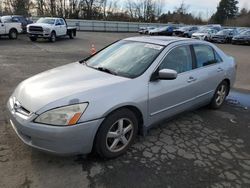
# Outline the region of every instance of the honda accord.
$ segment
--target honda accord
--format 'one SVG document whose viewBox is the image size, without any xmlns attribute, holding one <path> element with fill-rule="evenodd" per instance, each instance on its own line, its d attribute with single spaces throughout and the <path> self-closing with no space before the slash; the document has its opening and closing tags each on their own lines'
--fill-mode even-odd
<svg viewBox="0 0 250 188">
<path fill-rule="evenodd" d="M 131 145 L 138 134 L 146 134 L 150 127 L 179 113 L 205 105 L 215 109 L 221 107 L 233 84 L 235 79 L 236 65 L 233 58 L 227 55 L 213 44 L 207 42 L 190 39 L 171 37 L 134 37 L 123 39 L 112 44 L 93 55 L 81 61 L 65 65 L 39 74 L 25 80 L 19 84 L 9 99 L 7 105 L 9 110 L 11 125 L 21 140 L 28 145 L 41 150 L 58 154 L 86 154 L 94 151 L 103 157 L 110 158 L 116 157 L 124 153 Z"/>
</svg>

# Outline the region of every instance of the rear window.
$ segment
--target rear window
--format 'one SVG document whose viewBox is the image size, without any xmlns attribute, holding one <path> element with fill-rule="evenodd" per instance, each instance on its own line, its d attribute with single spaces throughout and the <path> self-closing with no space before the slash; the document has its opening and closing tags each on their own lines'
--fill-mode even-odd
<svg viewBox="0 0 250 188">
<path fill-rule="evenodd" d="M 197 68 L 203 67 L 206 66 L 217 63 L 217 62 L 221 62 L 222 60 L 217 53 L 217 55 L 215 55 L 215 52 L 213 48 L 209 46 L 205 45 L 194 45 L 194 50 L 196 57 Z"/>
</svg>

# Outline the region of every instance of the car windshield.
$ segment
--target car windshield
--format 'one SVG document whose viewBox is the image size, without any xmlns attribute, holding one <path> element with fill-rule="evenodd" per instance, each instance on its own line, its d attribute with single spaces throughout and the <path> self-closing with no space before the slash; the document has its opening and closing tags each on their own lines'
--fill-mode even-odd
<svg viewBox="0 0 250 188">
<path fill-rule="evenodd" d="M 53 25 L 55 23 L 55 19 L 49 18 L 41 18 L 37 20 L 37 23 L 44 23 Z"/>
<path fill-rule="evenodd" d="M 250 30 L 246 30 L 248 31 L 244 31 L 240 33 L 240 35 L 249 36 L 250 36 Z"/>
<path fill-rule="evenodd" d="M 231 30 L 221 30 L 223 31 L 219 31 L 217 34 L 221 35 L 225 35 L 229 33 Z"/>
<path fill-rule="evenodd" d="M 86 61 L 86 65 L 93 68 L 120 76 L 126 77 L 133 78 L 140 76 L 152 63 L 162 50 L 163 46 L 159 45 L 140 42 L 122 40 L 122 41 L 117 42 L 101 51 Z"/>
<path fill-rule="evenodd" d="M 186 31 L 192 28 L 190 27 L 181 27 L 180 30 Z"/>
</svg>

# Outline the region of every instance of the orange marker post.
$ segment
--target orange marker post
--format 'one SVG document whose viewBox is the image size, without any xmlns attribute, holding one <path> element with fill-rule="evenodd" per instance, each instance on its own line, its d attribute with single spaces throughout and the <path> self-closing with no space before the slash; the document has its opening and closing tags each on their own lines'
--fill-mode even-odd
<svg viewBox="0 0 250 188">
<path fill-rule="evenodd" d="M 91 51 L 91 55 L 93 55 L 97 52 L 96 51 L 94 44 L 92 44 Z"/>
</svg>

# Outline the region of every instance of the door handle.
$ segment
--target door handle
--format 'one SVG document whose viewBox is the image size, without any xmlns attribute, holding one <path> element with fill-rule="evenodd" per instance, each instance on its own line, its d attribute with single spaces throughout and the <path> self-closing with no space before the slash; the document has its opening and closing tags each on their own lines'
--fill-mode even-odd
<svg viewBox="0 0 250 188">
<path fill-rule="evenodd" d="M 189 83 L 193 82 L 197 80 L 197 78 L 195 78 L 191 76 L 190 76 L 187 81 Z"/>
<path fill-rule="evenodd" d="M 218 69 L 217 67 L 217 72 L 222 72 L 224 69 L 220 67 Z"/>
</svg>

